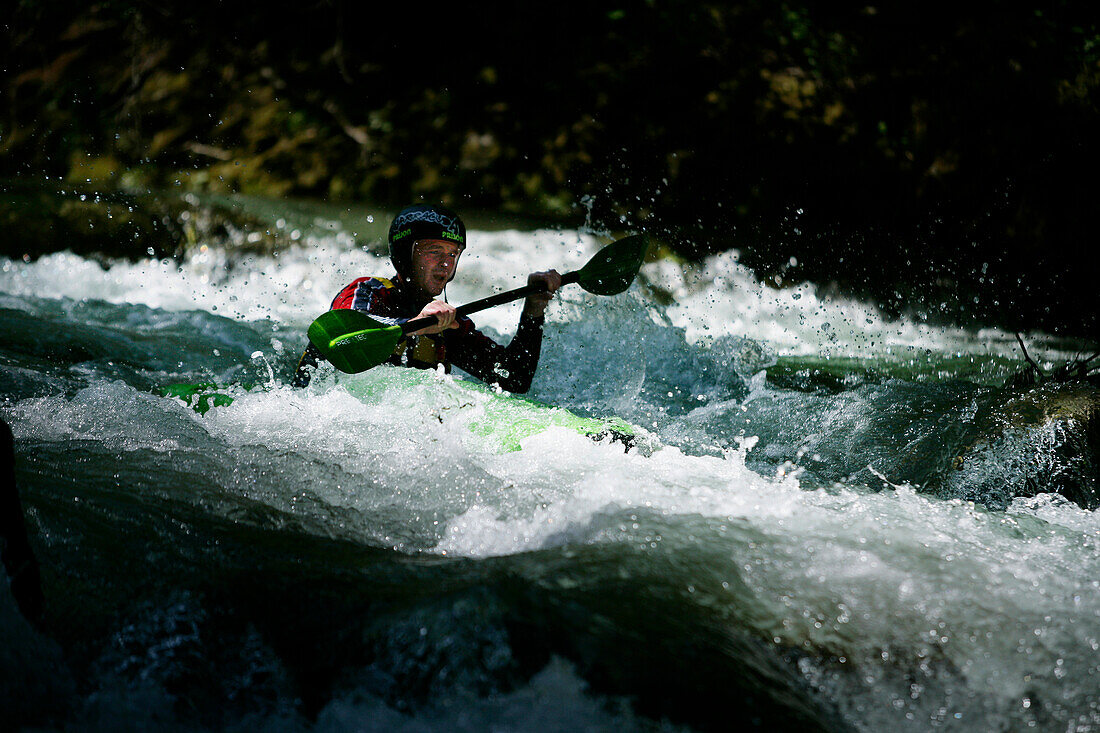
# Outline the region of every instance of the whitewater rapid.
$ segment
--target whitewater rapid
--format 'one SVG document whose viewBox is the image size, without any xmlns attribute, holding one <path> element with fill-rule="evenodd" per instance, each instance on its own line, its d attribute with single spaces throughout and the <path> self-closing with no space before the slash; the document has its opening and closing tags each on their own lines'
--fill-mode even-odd
<svg viewBox="0 0 1100 733">
<path fill-rule="evenodd" d="M 320 227 L 278 254 L 241 253 L 203 244 L 183 260 L 110 261 L 106 266 L 68 252 L 0 264 L 0 307 L 71 339 L 91 355 L 66 365 L 7 356 L 12 381 L 1 407 L 20 445 L 37 453 L 29 492 L 48 516 L 59 492 L 46 478 L 48 461 L 79 454 L 85 464 L 60 468 L 60 474 L 153 512 L 183 504 L 230 522 L 285 528 L 409 556 L 521 563 L 542 552 L 577 564 L 554 581 L 567 593 L 589 566 L 594 577 L 651 579 L 679 605 L 788 653 L 800 678 L 856 729 L 1009 728 L 1033 725 L 1100 726 L 1100 517 L 1051 494 L 1015 500 L 1002 512 L 969 501 L 937 499 L 896 478 L 901 458 L 892 447 L 916 441 L 903 424 L 883 443 L 880 433 L 892 413 L 915 410 L 914 390 L 950 390 L 941 419 L 963 420 L 978 388 L 947 383 L 994 384 L 1010 372 L 1018 354 L 1014 335 L 993 329 L 974 331 L 887 318 L 869 305 L 822 294 L 810 283 L 777 288 L 758 282 L 731 251 L 694 266 L 667 260 L 646 263 L 637 286 L 611 299 L 566 288 L 551 308 L 533 398 L 586 415 L 620 417 L 637 426 L 641 440 L 632 451 L 555 426 L 535 433 L 510 452 L 476 429 L 491 394 L 468 387 L 459 376 L 380 369 L 353 376 L 323 371 L 306 391 L 285 385 L 309 323 L 357 275 L 389 275 L 388 260 L 344 234 Z M 522 284 L 529 270 L 580 268 L 603 241 L 587 232 L 473 231 L 447 298 L 456 305 Z M 156 383 L 202 379 L 249 381 L 228 389 L 235 402 L 202 415 L 154 393 Z M 573 669 L 559 660 L 517 693 L 558 695 L 590 722 L 598 720 Z M 768 383 L 767 372 L 778 364 L 833 364 L 844 374 L 836 391 L 789 391 Z M 355 729 L 356 711 L 384 709 L 376 699 L 333 697 L 315 723 L 317 729 Z M 518 303 L 477 315 L 477 325 L 505 341 L 515 326 Z M 1073 354 L 1055 339 L 1029 333 L 1038 358 L 1051 362 Z M 620 564 L 586 565 L 587 550 L 615 548 Z M 430 707 L 431 727 L 454 724 L 454 714 Z M 98 342 L 132 354 L 98 352 L 80 333 Z M 38 527 L 61 531 L 58 515 L 40 519 Z M 865 384 L 864 369 L 886 373 L 884 380 Z M 658 305 L 655 289 L 672 295 L 673 305 Z"/>
</svg>

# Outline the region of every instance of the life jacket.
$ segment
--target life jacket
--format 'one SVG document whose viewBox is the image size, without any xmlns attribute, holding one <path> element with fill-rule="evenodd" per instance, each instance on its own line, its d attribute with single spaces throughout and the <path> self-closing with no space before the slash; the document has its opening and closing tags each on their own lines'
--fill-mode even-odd
<svg viewBox="0 0 1100 733">
<path fill-rule="evenodd" d="M 368 276 L 356 279 L 342 290 L 332 302 L 332 309 L 348 308 L 366 312 L 383 322 L 415 316 L 419 309 L 417 305 L 408 301 L 403 292 L 393 280 L 381 277 Z M 393 364 L 433 369 L 442 364 L 448 373 L 451 366 L 446 357 L 446 340 L 442 334 L 403 337 L 396 345 L 392 357 L 386 361 Z M 408 313 L 414 307 L 416 311 Z"/>
<path fill-rule="evenodd" d="M 437 335 L 422 335 L 418 336 L 408 336 L 399 341 L 395 348 L 391 362 L 419 368 L 428 368 L 433 369 L 442 364 L 446 372 L 450 372 L 451 365 L 446 359 L 446 345 L 444 340 Z"/>
</svg>

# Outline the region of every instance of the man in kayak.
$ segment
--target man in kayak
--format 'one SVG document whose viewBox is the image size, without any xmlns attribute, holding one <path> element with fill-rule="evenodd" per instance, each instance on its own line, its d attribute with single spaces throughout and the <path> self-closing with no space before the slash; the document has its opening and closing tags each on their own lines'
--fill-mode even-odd
<svg viewBox="0 0 1100 733">
<path fill-rule="evenodd" d="M 392 278 L 360 277 L 348 284 L 332 302 L 331 309 L 350 308 L 368 313 L 377 321 L 389 325 L 434 315 L 438 324 L 413 332 L 400 342 L 388 362 L 393 364 L 421 368 L 436 368 L 441 364 L 448 373 L 453 365 L 483 381 L 514 393 L 525 393 L 530 387 L 540 355 L 545 310 L 562 280 L 556 270 L 530 273 L 527 284 L 543 283 L 545 290 L 526 297 L 515 336 L 506 348 L 501 346 L 477 330 L 470 318 L 457 315 L 455 307 L 436 299 L 455 276 L 458 261 L 466 245 L 465 226 L 457 214 L 441 206 L 415 205 L 404 208 L 394 219 L 388 233 L 390 257 L 396 273 Z M 322 356 L 311 343 L 300 360 L 293 382 L 294 386 L 305 387 Z"/>
</svg>

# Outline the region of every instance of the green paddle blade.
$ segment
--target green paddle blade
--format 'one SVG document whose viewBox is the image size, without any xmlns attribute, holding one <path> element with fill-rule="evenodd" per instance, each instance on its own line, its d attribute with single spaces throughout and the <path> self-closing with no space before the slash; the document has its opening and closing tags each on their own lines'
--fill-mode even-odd
<svg viewBox="0 0 1100 733">
<path fill-rule="evenodd" d="M 608 245 L 601 250 L 582 268 L 577 273 L 577 281 L 586 291 L 599 295 L 609 296 L 623 292 L 628 288 L 636 275 L 644 259 L 649 243 L 647 236 L 643 234 L 626 237 Z"/>
<path fill-rule="evenodd" d="M 401 327 L 397 325 L 387 325 L 379 322 L 362 312 L 348 309 L 336 309 L 323 314 L 312 323 L 308 330 L 308 339 L 336 369 L 346 373 L 359 373 L 380 364 L 388 359 L 403 336 Z"/>
</svg>

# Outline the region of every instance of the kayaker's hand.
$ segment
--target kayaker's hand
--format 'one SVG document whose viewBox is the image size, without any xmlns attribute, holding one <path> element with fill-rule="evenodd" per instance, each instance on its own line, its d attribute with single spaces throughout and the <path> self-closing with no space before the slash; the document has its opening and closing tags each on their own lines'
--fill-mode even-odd
<svg viewBox="0 0 1100 733">
<path fill-rule="evenodd" d="M 409 335 L 415 335 L 436 334 L 450 328 L 459 328 L 456 319 L 456 307 L 444 302 L 434 300 L 427 303 L 415 318 L 434 317 L 438 320 L 438 324 L 421 329 Z"/>
<path fill-rule="evenodd" d="M 546 287 L 545 291 L 532 294 L 526 298 L 523 310 L 525 316 L 542 317 L 555 292 L 561 285 L 561 276 L 556 270 L 552 270 L 531 273 L 528 278 L 528 285 L 539 283 L 544 283 Z"/>
</svg>

